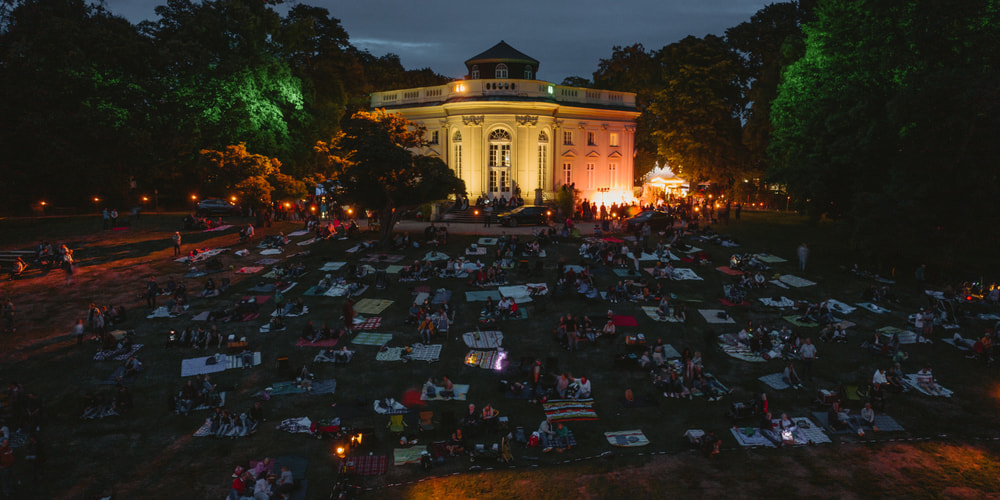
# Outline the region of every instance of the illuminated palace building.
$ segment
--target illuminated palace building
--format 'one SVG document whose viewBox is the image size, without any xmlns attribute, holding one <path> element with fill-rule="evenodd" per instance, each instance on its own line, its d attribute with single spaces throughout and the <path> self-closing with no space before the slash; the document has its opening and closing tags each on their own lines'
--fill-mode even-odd
<svg viewBox="0 0 1000 500">
<path fill-rule="evenodd" d="M 634 121 L 637 116 L 635 94 L 557 85 L 538 79 L 539 62 L 502 41 L 490 49 L 466 61 L 468 73 L 465 79 L 438 86 L 373 93 L 370 106 L 402 114 L 406 118 L 427 128 L 428 145 L 422 153 L 441 158 L 466 184 L 469 197 L 485 196 L 510 198 L 518 188 L 526 203 L 550 198 L 564 185 L 574 184 L 584 198 L 608 204 L 632 199 L 633 173 Z"/>
</svg>

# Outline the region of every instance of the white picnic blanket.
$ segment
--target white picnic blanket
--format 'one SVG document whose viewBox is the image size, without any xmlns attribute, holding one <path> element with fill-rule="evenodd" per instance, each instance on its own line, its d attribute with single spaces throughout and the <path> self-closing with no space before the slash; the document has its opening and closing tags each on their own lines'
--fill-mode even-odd
<svg viewBox="0 0 1000 500">
<path fill-rule="evenodd" d="M 430 251 L 425 254 L 424 260 L 429 261 L 439 261 L 448 260 L 449 256 L 444 253 L 436 251 Z"/>
<path fill-rule="evenodd" d="M 323 266 L 318 269 L 321 271 L 336 271 L 340 269 L 347 264 L 344 262 L 326 262 Z"/>
<path fill-rule="evenodd" d="M 795 287 L 805 287 L 815 285 L 816 283 L 808 280 L 791 275 L 783 275 L 779 277 L 780 281 L 788 285 Z"/>
<path fill-rule="evenodd" d="M 295 231 L 288 234 L 289 237 L 293 237 L 302 236 L 306 235 L 310 233 L 308 230 L 297 230 L 299 231 Z"/>
<path fill-rule="evenodd" d="M 917 374 L 906 374 L 903 379 L 904 383 L 914 389 L 926 395 L 931 396 L 950 397 L 954 394 L 953 391 L 946 389 L 935 381 L 936 385 L 941 392 L 937 394 L 934 394 L 927 391 L 918 385 L 917 380 Z"/>
<path fill-rule="evenodd" d="M 412 346 L 412 351 L 408 357 L 412 360 L 417 360 L 431 362 L 438 361 L 440 357 L 441 351 L 443 346 L 441 344 L 425 345 L 417 343 Z"/>
<path fill-rule="evenodd" d="M 889 310 L 880 306 L 876 304 L 865 302 L 857 303 L 856 305 L 869 311 L 879 314 L 889 313 Z"/>
<path fill-rule="evenodd" d="M 830 308 L 833 310 L 843 314 L 848 314 L 854 312 L 857 308 L 835 299 L 828 299 L 827 302 Z"/>
<path fill-rule="evenodd" d="M 218 354 L 214 356 L 218 362 L 211 364 L 207 364 L 206 360 L 212 356 L 182 360 L 181 376 L 185 377 L 209 373 L 215 373 L 224 371 L 228 369 L 243 368 L 260 365 L 262 362 L 261 352 L 254 352 L 251 365 L 245 364 L 243 355 L 232 355 Z"/>
<path fill-rule="evenodd" d="M 764 305 L 772 307 L 781 308 L 794 307 L 794 301 L 783 296 L 778 300 L 771 298 L 761 298 L 760 300 Z"/>
<path fill-rule="evenodd" d="M 345 284 L 338 284 L 330 287 L 323 295 L 330 297 L 337 297 L 346 296 L 349 292 L 349 286 Z"/>
<path fill-rule="evenodd" d="M 756 254 L 757 259 L 761 261 L 767 263 L 778 263 L 787 262 L 786 259 L 769 254 L 763 253 Z"/>
<path fill-rule="evenodd" d="M 675 268 L 671 276 L 671 279 L 676 280 L 704 280 L 699 276 L 698 276 L 694 270 L 689 268 Z"/>
<path fill-rule="evenodd" d="M 259 253 L 262 255 L 277 255 L 282 253 L 282 250 L 277 248 L 271 248 L 263 250 Z"/>
<path fill-rule="evenodd" d="M 501 331 L 482 331 L 480 332 L 468 332 L 463 334 L 463 340 L 468 347 L 475 349 L 488 349 L 497 348 L 502 345 L 503 335 Z"/>
<path fill-rule="evenodd" d="M 725 313 L 725 310 L 705 309 L 700 309 L 699 312 L 705 319 L 708 323 L 717 324 L 724 324 L 735 323 L 732 317 L 730 317 L 727 313 L 724 318 L 719 316 L 719 313 Z"/>
</svg>

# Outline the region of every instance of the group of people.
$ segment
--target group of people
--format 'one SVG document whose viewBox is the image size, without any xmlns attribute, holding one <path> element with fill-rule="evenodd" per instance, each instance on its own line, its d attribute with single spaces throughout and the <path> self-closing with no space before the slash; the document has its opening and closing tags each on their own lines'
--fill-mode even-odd
<svg viewBox="0 0 1000 500">
<path fill-rule="evenodd" d="M 571 352 L 579 350 L 579 343 L 581 339 L 586 339 L 591 342 L 596 342 L 599 337 L 614 339 L 617 333 L 617 328 L 613 319 L 613 312 L 609 310 L 607 317 L 596 321 L 585 315 L 578 319 L 569 314 L 561 316 L 554 330 L 554 339 Z"/>
<path fill-rule="evenodd" d="M 226 500 L 278 500 L 287 499 L 297 488 L 296 481 L 289 467 L 283 465 L 280 469 L 280 474 L 275 472 L 275 464 L 269 457 L 246 468 L 240 466 L 236 467 L 232 476 L 233 480 L 229 494 Z"/>
</svg>

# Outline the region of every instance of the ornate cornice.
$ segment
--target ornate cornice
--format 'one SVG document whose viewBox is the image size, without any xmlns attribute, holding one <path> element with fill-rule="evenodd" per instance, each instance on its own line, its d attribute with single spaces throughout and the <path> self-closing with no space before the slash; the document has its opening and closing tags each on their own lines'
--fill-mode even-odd
<svg viewBox="0 0 1000 500">
<path fill-rule="evenodd" d="M 516 115 L 515 118 L 518 124 L 524 126 L 533 126 L 537 125 L 538 119 L 538 115 Z"/>
<path fill-rule="evenodd" d="M 480 126 L 484 123 L 485 119 L 485 115 L 463 115 L 462 117 L 463 123 L 467 126 Z"/>
</svg>

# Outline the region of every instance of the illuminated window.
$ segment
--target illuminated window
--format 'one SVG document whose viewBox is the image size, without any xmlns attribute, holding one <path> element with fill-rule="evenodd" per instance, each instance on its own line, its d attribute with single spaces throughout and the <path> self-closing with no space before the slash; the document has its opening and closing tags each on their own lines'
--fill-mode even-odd
<svg viewBox="0 0 1000 500">
<path fill-rule="evenodd" d="M 456 177 L 461 178 L 462 176 L 462 143 L 454 144 L 454 169 Z"/>
<path fill-rule="evenodd" d="M 545 189 L 545 166 L 547 162 L 547 148 L 548 138 L 546 132 L 541 132 L 539 135 L 538 156 L 537 173 L 537 187 L 541 189 Z"/>
<path fill-rule="evenodd" d="M 596 133 L 594 132 L 587 132 L 587 140 L 588 146 L 596 146 Z"/>
<path fill-rule="evenodd" d="M 572 131 L 564 131 L 563 134 L 563 144 L 566 145 L 573 145 L 573 135 Z"/>
<path fill-rule="evenodd" d="M 437 145 L 439 142 L 439 131 L 436 131 L 436 130 L 431 132 L 430 138 L 428 142 L 433 145 Z"/>
<path fill-rule="evenodd" d="M 562 167 L 563 171 L 563 185 L 570 185 L 572 182 L 572 164 L 568 163 L 564 163 Z"/>
<path fill-rule="evenodd" d="M 609 188 L 617 188 L 617 163 L 609 163 Z"/>
<path fill-rule="evenodd" d="M 508 69 L 506 65 L 502 63 L 498 63 L 495 69 L 495 78 L 500 79 L 504 79 L 508 78 Z"/>
<path fill-rule="evenodd" d="M 612 147 L 618 147 L 619 145 L 619 137 L 618 133 L 610 133 L 609 138 L 609 145 Z"/>
<path fill-rule="evenodd" d="M 506 167 L 511 166 L 511 136 L 506 130 L 498 129 L 490 133 L 489 138 L 489 166 Z"/>
<path fill-rule="evenodd" d="M 524 79 L 529 80 L 531 80 L 533 77 L 532 67 L 529 65 L 525 67 L 524 74 Z"/>
<path fill-rule="evenodd" d="M 586 167 L 587 173 L 587 189 L 594 189 L 594 178 L 595 164 L 589 162 Z"/>
<path fill-rule="evenodd" d="M 471 71 L 470 78 L 473 79 L 478 79 L 480 76 L 479 68 L 478 65 L 474 65 L 471 67 Z"/>
</svg>

